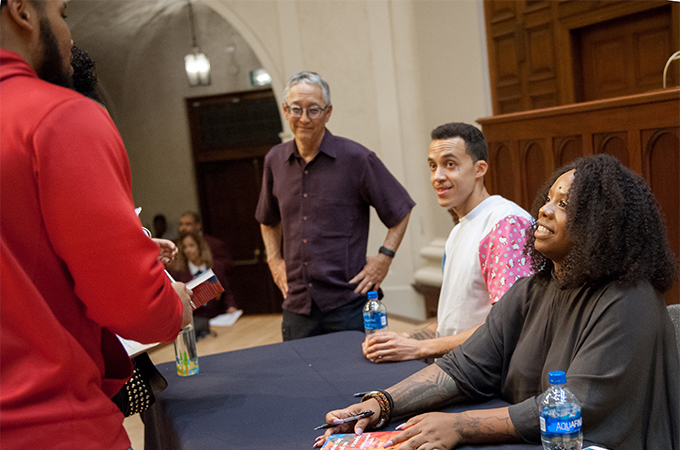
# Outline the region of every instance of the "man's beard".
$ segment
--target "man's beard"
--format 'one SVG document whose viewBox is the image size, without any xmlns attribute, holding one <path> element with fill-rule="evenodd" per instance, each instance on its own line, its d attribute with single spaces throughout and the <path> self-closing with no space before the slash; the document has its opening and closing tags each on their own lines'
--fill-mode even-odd
<svg viewBox="0 0 680 450">
<path fill-rule="evenodd" d="M 40 17 L 40 38 L 43 48 L 42 60 L 36 69 L 36 73 L 40 79 L 64 87 L 70 87 L 71 82 L 69 74 L 63 67 L 63 59 L 60 53 L 56 37 L 53 32 L 48 20 L 44 17 Z"/>
</svg>

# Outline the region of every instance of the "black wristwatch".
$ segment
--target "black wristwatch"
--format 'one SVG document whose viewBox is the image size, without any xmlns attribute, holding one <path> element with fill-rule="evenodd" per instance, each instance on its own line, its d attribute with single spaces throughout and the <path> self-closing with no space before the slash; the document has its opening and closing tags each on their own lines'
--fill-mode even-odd
<svg viewBox="0 0 680 450">
<path fill-rule="evenodd" d="M 395 254 L 395 251 L 389 249 L 383 246 L 382 245 L 379 249 L 379 253 L 383 254 L 391 258 L 394 258 Z"/>
</svg>

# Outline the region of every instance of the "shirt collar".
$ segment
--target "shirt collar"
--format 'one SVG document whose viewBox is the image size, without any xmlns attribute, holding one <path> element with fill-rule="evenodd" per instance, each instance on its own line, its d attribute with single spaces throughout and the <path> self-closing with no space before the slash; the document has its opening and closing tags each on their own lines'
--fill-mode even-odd
<svg viewBox="0 0 680 450">
<path fill-rule="evenodd" d="M 331 143 L 334 136 L 332 134 L 328 129 L 325 129 L 324 136 L 318 150 L 319 153 L 323 153 L 327 155 L 332 158 L 336 158 L 337 154 L 336 149 Z M 292 141 L 289 141 L 288 154 L 286 160 L 290 162 L 294 157 L 301 158 L 294 138 Z"/>
<path fill-rule="evenodd" d="M 459 222 L 468 222 L 473 220 L 477 216 L 481 213 L 484 208 L 483 204 L 493 202 L 496 195 L 493 195 L 488 197 L 481 202 L 474 208 L 464 216 L 459 218 Z"/>
<path fill-rule="evenodd" d="M 191 274 L 195 277 L 197 275 L 198 275 L 206 270 L 207 270 L 207 268 L 205 264 L 200 265 L 202 266 L 197 266 L 190 261 L 186 261 Z"/>
<path fill-rule="evenodd" d="M 14 52 L 4 49 L 0 49 L 0 80 L 2 80 L 18 75 L 28 76 L 34 78 L 39 78 L 33 69 L 21 56 Z"/>
</svg>

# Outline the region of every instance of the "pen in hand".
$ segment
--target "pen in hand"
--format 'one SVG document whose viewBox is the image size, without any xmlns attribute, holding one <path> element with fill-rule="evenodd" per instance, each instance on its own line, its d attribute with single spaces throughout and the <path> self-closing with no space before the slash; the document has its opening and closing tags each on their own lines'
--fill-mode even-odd
<svg viewBox="0 0 680 450">
<path fill-rule="evenodd" d="M 336 423 L 332 424 L 328 424 L 328 423 L 315 427 L 314 430 L 326 429 L 330 428 L 346 423 L 354 421 L 358 421 L 360 419 L 372 416 L 375 413 L 369 409 L 358 414 L 342 419 L 336 419 Z"/>
</svg>

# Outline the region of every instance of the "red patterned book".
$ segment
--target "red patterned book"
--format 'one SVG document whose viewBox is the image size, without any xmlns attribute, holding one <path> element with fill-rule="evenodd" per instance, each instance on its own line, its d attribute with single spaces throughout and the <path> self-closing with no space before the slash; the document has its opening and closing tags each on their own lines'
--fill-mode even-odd
<svg viewBox="0 0 680 450">
<path fill-rule="evenodd" d="M 193 296 L 192 301 L 194 310 L 211 300 L 224 291 L 223 287 L 215 275 L 212 269 L 208 269 L 187 283 L 186 286 L 193 291 Z"/>
<path fill-rule="evenodd" d="M 336 434 L 330 435 L 324 444 L 321 450 L 370 450 L 375 449 L 386 450 L 395 449 L 396 445 L 383 448 L 383 444 L 387 442 L 402 431 L 387 431 L 385 432 L 372 432 L 364 433 L 358 437 L 356 434 Z"/>
</svg>

